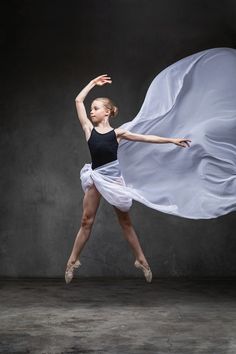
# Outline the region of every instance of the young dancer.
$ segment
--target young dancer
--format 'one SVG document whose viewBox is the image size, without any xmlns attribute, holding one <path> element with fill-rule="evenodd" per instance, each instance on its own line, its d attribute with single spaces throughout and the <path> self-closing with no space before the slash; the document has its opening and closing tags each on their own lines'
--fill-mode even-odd
<svg viewBox="0 0 236 354">
<path fill-rule="evenodd" d="M 90 149 L 92 164 L 86 164 L 81 171 L 81 176 L 82 186 L 85 192 L 83 203 L 83 212 L 80 229 L 76 237 L 72 251 L 67 263 L 65 274 L 65 279 L 66 283 L 70 283 L 73 277 L 74 270 L 81 265 L 79 258 L 82 250 L 89 238 L 100 201 L 101 195 L 113 205 L 125 237 L 130 245 L 135 257 L 135 267 L 142 270 L 147 282 L 152 282 L 152 273 L 149 265 L 141 247 L 138 237 L 132 225 L 128 211 L 131 206 L 132 201 L 129 190 L 126 186 L 119 167 L 119 162 L 117 159 L 117 152 L 120 141 L 124 139 L 137 142 L 150 143 L 172 143 L 182 147 L 188 147 L 191 140 L 183 138 L 166 138 L 154 135 L 150 135 L 136 134 L 122 128 L 113 129 L 109 121 L 118 114 L 118 109 L 110 99 L 102 97 L 96 99 L 92 102 L 90 114 L 90 119 L 88 118 L 83 101 L 91 89 L 96 85 L 100 86 L 113 83 L 110 77 L 106 74 L 97 77 L 89 82 L 89 84 L 80 92 L 76 98 L 76 106 L 78 117 L 85 134 L 85 137 Z"/>
</svg>

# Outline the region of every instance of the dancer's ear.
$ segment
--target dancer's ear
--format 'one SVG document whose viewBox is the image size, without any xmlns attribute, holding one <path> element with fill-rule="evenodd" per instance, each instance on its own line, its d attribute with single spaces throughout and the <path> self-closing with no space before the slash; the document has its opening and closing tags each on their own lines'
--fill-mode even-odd
<svg viewBox="0 0 236 354">
<path fill-rule="evenodd" d="M 105 115 L 108 116 L 110 115 L 110 109 L 107 109 Z"/>
</svg>

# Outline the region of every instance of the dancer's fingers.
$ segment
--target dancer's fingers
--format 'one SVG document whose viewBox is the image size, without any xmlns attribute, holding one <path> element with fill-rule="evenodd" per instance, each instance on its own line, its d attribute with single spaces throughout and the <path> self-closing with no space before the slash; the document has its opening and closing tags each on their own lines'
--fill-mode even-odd
<svg viewBox="0 0 236 354">
<path fill-rule="evenodd" d="M 188 147 L 191 145 L 188 143 L 192 141 L 188 139 L 187 139 L 183 139 L 184 143 L 185 142 Z"/>
<path fill-rule="evenodd" d="M 106 80 L 101 82 L 104 84 L 107 83 L 112 83 L 112 81 L 110 80 Z"/>
<path fill-rule="evenodd" d="M 106 74 L 102 74 L 104 75 L 100 75 L 93 80 L 98 80 L 111 79 L 111 77 Z"/>
<path fill-rule="evenodd" d="M 112 78 L 106 74 L 104 74 L 98 77 L 103 78 L 110 78 L 108 79 Z"/>
<path fill-rule="evenodd" d="M 104 82 L 111 82 L 112 81 L 111 78 L 102 78 L 100 79 Z"/>
</svg>

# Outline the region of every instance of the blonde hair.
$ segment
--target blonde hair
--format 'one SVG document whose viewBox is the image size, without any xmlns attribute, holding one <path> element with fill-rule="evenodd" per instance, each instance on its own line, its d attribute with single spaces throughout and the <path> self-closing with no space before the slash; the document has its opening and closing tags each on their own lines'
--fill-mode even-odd
<svg viewBox="0 0 236 354">
<path fill-rule="evenodd" d="M 118 113 L 118 108 L 111 99 L 110 99 L 106 97 L 98 97 L 100 98 L 96 98 L 95 100 L 102 101 L 104 106 L 108 109 L 110 110 L 109 118 L 110 117 L 116 117 Z"/>
</svg>

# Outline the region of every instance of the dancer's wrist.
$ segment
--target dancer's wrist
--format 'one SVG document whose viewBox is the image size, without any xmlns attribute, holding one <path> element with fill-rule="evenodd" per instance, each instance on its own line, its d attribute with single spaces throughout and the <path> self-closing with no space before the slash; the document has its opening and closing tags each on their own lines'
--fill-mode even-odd
<svg viewBox="0 0 236 354">
<path fill-rule="evenodd" d="M 96 84 L 94 80 L 91 80 L 89 83 L 89 85 L 93 88 L 95 85 L 96 87 Z"/>
</svg>

